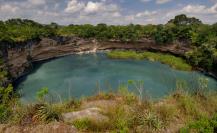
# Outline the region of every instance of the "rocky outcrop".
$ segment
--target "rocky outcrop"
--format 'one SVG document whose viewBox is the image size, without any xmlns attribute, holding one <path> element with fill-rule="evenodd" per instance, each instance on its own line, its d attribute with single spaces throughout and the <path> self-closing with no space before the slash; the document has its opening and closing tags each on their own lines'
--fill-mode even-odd
<svg viewBox="0 0 217 133">
<path fill-rule="evenodd" d="M 114 40 L 108 41 L 98 41 L 94 39 L 83 39 L 75 37 L 54 37 L 52 38 L 43 38 L 40 40 L 36 40 L 20 44 L 16 47 L 13 45 L 8 48 L 8 61 L 10 73 L 13 79 L 15 79 L 30 71 L 32 66 L 31 64 L 32 62 L 44 60 L 71 54 L 83 52 L 95 52 L 101 50 L 125 49 L 144 50 L 167 52 L 176 55 L 183 56 L 184 53 L 189 50 L 189 48 L 183 47 L 178 47 L 180 46 L 174 44 L 162 46 L 158 45 L 152 40 L 146 39 L 142 39 L 136 42 L 122 42 Z"/>
<path fill-rule="evenodd" d="M 109 118 L 107 116 L 103 115 L 99 112 L 101 112 L 101 109 L 94 107 L 96 108 L 88 108 L 80 111 L 65 113 L 66 114 L 62 114 L 63 118 L 63 119 L 65 122 L 69 122 L 69 123 L 77 120 L 81 120 L 85 119 L 92 120 L 98 123 L 104 122 L 108 122 L 109 120 Z"/>
</svg>

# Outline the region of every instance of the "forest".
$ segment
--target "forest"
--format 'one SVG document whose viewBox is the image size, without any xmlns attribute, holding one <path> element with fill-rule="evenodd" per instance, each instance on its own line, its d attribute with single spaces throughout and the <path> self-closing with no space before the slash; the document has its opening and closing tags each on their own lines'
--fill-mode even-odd
<svg viewBox="0 0 217 133">
<path fill-rule="evenodd" d="M 47 24 L 42 24 L 35 22 L 31 20 L 23 19 L 10 19 L 6 21 L 0 21 L 0 39 L 1 45 L 4 43 L 11 43 L 15 44 L 18 42 L 24 42 L 30 40 L 35 40 L 39 39 L 43 37 L 64 36 L 74 36 L 82 38 L 89 39 L 93 38 L 102 41 L 116 40 L 124 42 L 132 42 L 137 41 L 143 38 L 155 40 L 157 45 L 168 45 L 174 43 L 180 43 L 180 44 L 191 48 L 192 50 L 186 53 L 185 57 L 186 57 L 187 62 L 193 66 L 202 68 L 207 71 L 216 71 L 215 69 L 217 66 L 217 23 L 211 25 L 207 24 L 203 24 L 199 19 L 181 14 L 170 20 L 166 24 L 152 25 L 153 24 L 145 25 L 137 25 L 131 24 L 123 26 L 117 25 L 108 25 L 104 24 L 92 25 L 88 24 L 82 25 L 73 25 L 73 24 L 66 26 L 59 25 L 55 23 Z"/>
</svg>

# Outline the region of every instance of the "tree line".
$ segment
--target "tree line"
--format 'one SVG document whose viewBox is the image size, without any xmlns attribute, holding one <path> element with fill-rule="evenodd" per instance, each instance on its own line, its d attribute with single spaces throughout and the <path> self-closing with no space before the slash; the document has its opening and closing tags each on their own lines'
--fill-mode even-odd
<svg viewBox="0 0 217 133">
<path fill-rule="evenodd" d="M 179 44 L 187 45 L 188 47 L 192 47 L 193 50 L 186 53 L 186 57 L 192 65 L 204 68 L 207 70 L 212 70 L 217 67 L 217 49 L 217 23 L 211 25 L 207 24 L 203 24 L 199 19 L 181 14 L 170 20 L 166 24 L 152 25 L 153 24 L 145 25 L 139 25 L 131 24 L 123 26 L 124 25 L 108 25 L 104 24 L 92 25 L 88 24 L 80 25 L 74 25 L 62 26 L 55 23 L 47 24 L 46 25 L 35 22 L 31 20 L 23 19 L 10 19 L 6 21 L 0 21 L 0 42 L 5 42 L 14 43 L 26 41 L 28 40 L 39 39 L 42 37 L 57 36 L 74 36 L 84 38 L 94 38 L 100 40 L 117 40 L 125 42 L 130 42 L 137 41 L 143 38 L 147 38 L 151 39 L 155 41 L 157 45 L 167 45 L 176 42 L 182 42 Z"/>
</svg>

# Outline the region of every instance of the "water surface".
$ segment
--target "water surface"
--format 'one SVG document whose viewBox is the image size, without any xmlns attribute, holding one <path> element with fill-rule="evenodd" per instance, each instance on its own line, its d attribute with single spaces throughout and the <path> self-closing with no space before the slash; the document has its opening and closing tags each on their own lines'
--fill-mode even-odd
<svg viewBox="0 0 217 133">
<path fill-rule="evenodd" d="M 35 64 L 34 71 L 26 76 L 20 79 L 17 87 L 22 96 L 21 99 L 24 102 L 35 102 L 35 96 L 37 91 L 44 87 L 49 87 L 50 96 L 52 94 L 54 102 L 56 99 L 57 101 L 72 98 L 79 98 L 83 96 L 90 96 L 95 94 L 100 91 L 115 91 L 122 84 L 127 84 L 128 80 L 140 80 L 144 81 L 144 92 L 153 98 L 162 98 L 168 94 L 176 88 L 176 82 L 185 80 L 188 84 L 189 88 L 197 88 L 198 84 L 198 78 L 208 78 L 208 87 L 211 89 L 217 89 L 217 82 L 213 79 L 202 74 L 198 72 L 193 72 L 179 71 L 173 69 L 167 65 L 157 62 L 153 62 L 146 60 L 116 60 L 107 58 L 105 54 L 101 53 L 96 54 L 72 55 L 51 60 L 46 62 L 40 63 Z M 132 85 L 129 85 L 130 91 L 137 92 Z"/>
</svg>

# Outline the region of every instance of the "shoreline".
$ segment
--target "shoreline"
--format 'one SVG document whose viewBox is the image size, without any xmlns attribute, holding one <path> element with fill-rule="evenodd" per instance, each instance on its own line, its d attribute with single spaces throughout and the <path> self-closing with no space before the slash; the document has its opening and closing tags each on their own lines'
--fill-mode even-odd
<svg viewBox="0 0 217 133">
<path fill-rule="evenodd" d="M 30 72 L 31 72 L 32 63 L 40 61 L 44 61 L 62 57 L 70 55 L 77 54 L 94 53 L 102 51 L 121 50 L 127 50 L 140 51 L 138 52 L 144 51 L 148 51 L 156 53 L 156 52 L 163 53 L 167 53 L 177 57 L 181 57 L 181 58 L 185 59 L 184 54 L 186 52 L 191 49 L 190 48 L 184 47 L 185 46 L 177 48 L 177 44 L 170 44 L 163 46 L 155 44 L 152 40 L 148 40 L 141 42 L 142 41 L 136 42 L 131 42 L 125 43 L 121 42 L 99 41 L 89 39 L 87 40 L 81 39 L 77 39 L 75 42 L 75 38 L 71 37 L 72 38 L 66 38 L 69 40 L 65 41 L 55 40 L 51 38 L 43 38 L 37 42 L 35 42 L 31 46 L 31 58 L 29 61 L 28 58 L 29 49 L 24 47 L 22 48 L 19 47 L 15 48 L 8 48 L 8 58 L 9 70 L 11 77 L 10 79 L 12 83 L 19 78 L 24 76 Z M 217 76 L 216 74 L 212 72 L 208 72 L 203 69 L 193 68 L 193 70 L 195 70 L 212 77 L 213 79 L 214 77 L 217 81 Z"/>
<path fill-rule="evenodd" d="M 60 58 L 72 55 L 75 55 L 90 54 L 103 53 L 108 52 L 113 50 L 97 50 L 95 51 L 88 51 L 78 52 L 70 53 L 66 54 L 53 57 L 43 58 L 45 59 L 36 60 L 32 61 L 31 64 L 32 68 L 28 70 L 29 71 L 22 74 L 22 75 L 13 80 L 12 84 L 15 85 L 15 89 L 16 87 L 19 82 L 19 80 L 31 73 L 35 63 L 39 63 L 40 64 L 48 61 L 52 61 L 51 60 Z M 198 68 L 194 69 L 193 67 L 193 69 L 189 71 L 194 72 L 198 72 L 204 75 L 214 79 L 217 81 L 217 76 L 215 76 L 215 74 L 208 72 L 207 72 L 202 69 Z M 165 64 L 159 61 L 153 61 L 155 62 L 159 62 L 163 64 Z M 142 59 L 143 60 L 145 60 L 152 61 L 147 59 Z M 186 71 L 184 70 L 177 70 L 180 71 Z M 123 48 L 122 50 L 124 51 Z M 173 69 L 175 68 L 170 68 Z M 166 65 L 168 65 L 167 63 Z"/>
</svg>

